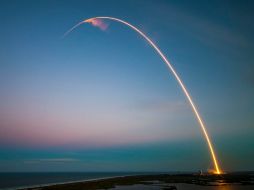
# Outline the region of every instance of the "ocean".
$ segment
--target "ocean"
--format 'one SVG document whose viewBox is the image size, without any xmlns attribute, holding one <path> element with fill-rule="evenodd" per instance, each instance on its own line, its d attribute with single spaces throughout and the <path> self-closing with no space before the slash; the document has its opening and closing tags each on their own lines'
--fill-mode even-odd
<svg viewBox="0 0 254 190">
<path fill-rule="evenodd" d="M 0 173 L 0 190 L 14 190 L 22 188 L 43 186 L 48 185 L 81 181 L 90 180 L 94 179 L 107 178 L 119 176 L 139 175 L 146 174 L 160 174 L 156 172 L 48 172 L 38 173 L 40 172 L 28 173 L 24 173 L 18 172 L 20 173 Z M 175 185 L 179 189 L 188 190 L 186 189 L 195 190 L 203 189 L 206 190 L 252 190 L 254 186 L 252 185 L 242 185 L 231 183 L 233 184 L 214 186 L 200 186 L 193 184 L 187 184 L 179 183 L 170 185 Z M 138 185 L 126 186 L 118 186 L 111 190 L 129 190 L 148 189 L 153 190 L 151 189 L 157 190 L 161 189 L 159 184 L 152 185 L 148 185 L 136 184 Z M 182 172 L 162 172 L 169 174 L 179 174 Z M 242 174 L 244 174 L 254 176 L 254 172 L 246 172 Z M 254 182 L 254 178 L 252 178 L 252 183 Z"/>
<path fill-rule="evenodd" d="M 148 174 L 146 173 L 114 172 L 86 172 L 88 173 L 80 172 L 55 172 L 45 173 L 47 172 L 41 173 L 37 172 L 33 173 L 23 173 L 19 172 L 21 173 L 0 173 L 0 189 L 3 190 L 11 190 L 21 188 L 37 186 L 44 185 L 60 183 L 64 183 L 76 181 L 88 180 L 95 179 L 112 177 L 117 176 L 135 175 L 140 174 Z"/>
</svg>

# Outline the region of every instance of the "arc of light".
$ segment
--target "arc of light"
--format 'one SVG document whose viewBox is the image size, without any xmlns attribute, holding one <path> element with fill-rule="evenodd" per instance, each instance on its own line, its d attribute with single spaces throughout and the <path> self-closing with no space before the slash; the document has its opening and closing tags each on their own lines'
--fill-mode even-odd
<svg viewBox="0 0 254 190">
<path fill-rule="evenodd" d="M 199 113 L 197 108 L 184 84 L 180 78 L 176 71 L 166 57 L 161 51 L 158 46 L 154 45 L 156 44 L 140 30 L 131 24 L 127 22 L 117 18 L 111 17 L 92 17 L 94 18 L 87 19 L 77 24 L 64 34 L 64 36 L 68 35 L 70 32 L 80 25 L 84 23 L 90 23 L 94 24 L 95 21 L 96 23 L 96 19 L 107 19 L 115 21 L 123 24 L 126 25 L 141 35 L 155 50 L 166 64 L 176 79 L 185 95 L 194 113 L 203 133 L 208 145 L 216 172 L 214 173 L 218 174 L 222 173 L 219 166 L 215 152 L 211 141 L 207 131 L 204 123 Z"/>
</svg>

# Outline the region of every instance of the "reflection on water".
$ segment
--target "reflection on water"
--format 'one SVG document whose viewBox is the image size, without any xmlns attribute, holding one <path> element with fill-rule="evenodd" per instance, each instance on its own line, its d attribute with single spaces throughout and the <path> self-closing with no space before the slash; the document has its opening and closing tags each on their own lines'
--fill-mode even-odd
<svg viewBox="0 0 254 190">
<path fill-rule="evenodd" d="M 175 186 L 176 186 L 178 190 L 204 190 L 202 189 L 207 190 L 253 190 L 253 186 L 249 186 L 235 185 L 227 185 L 211 186 L 202 186 L 190 184 L 175 184 Z"/>
<path fill-rule="evenodd" d="M 211 186 L 202 186 L 191 184 L 184 184 L 178 183 L 180 184 L 160 184 L 146 185 L 136 184 L 138 185 L 124 186 L 115 186 L 117 187 L 110 189 L 113 190 L 141 190 L 139 189 L 146 190 L 161 190 L 167 186 L 167 187 L 174 186 L 178 189 L 176 190 L 253 190 L 254 188 L 254 186 L 248 185 L 229 185 Z M 170 189 L 169 187 L 168 189 Z"/>
<path fill-rule="evenodd" d="M 177 189 L 180 190 L 203 190 L 201 189 L 208 190 L 253 190 L 253 186 L 249 186 L 235 185 L 227 185 L 211 186 L 201 186 L 190 184 L 176 184 Z"/>
</svg>

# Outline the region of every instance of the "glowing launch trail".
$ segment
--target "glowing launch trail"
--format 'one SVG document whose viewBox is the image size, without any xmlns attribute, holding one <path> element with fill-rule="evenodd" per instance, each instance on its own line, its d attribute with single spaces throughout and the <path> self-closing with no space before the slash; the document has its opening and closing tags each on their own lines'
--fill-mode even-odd
<svg viewBox="0 0 254 190">
<path fill-rule="evenodd" d="M 106 25 L 100 20 L 103 19 L 107 19 L 119 22 L 125 25 L 126 25 L 141 35 L 156 51 L 169 68 L 172 73 L 181 87 L 195 115 L 203 133 L 208 145 L 211 155 L 214 165 L 216 174 L 220 174 L 222 173 L 219 166 L 214 149 L 204 123 L 192 99 L 190 95 L 182 81 L 171 64 L 167 59 L 166 57 L 161 51 L 150 38 L 147 37 L 144 33 L 134 26 L 127 22 L 117 18 L 109 17 L 95 17 L 88 19 L 81 22 L 76 25 L 69 30 L 63 35 L 65 36 L 73 30 L 80 25 L 84 23 L 89 23 L 102 29 L 106 29 Z"/>
</svg>

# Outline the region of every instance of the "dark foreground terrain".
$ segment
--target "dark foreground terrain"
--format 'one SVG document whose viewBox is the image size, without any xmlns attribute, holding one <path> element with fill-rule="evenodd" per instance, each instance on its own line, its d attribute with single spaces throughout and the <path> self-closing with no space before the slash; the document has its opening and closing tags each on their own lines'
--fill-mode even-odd
<svg viewBox="0 0 254 190">
<path fill-rule="evenodd" d="M 205 188 L 205 186 L 225 186 L 236 185 L 239 187 L 247 187 L 250 189 L 254 188 L 254 175 L 251 173 L 231 173 L 233 174 L 213 175 L 206 175 L 186 174 L 168 175 L 170 174 L 152 175 L 143 175 L 135 176 L 117 177 L 113 178 L 96 180 L 64 184 L 60 184 L 42 187 L 32 188 L 26 188 L 32 190 L 79 190 L 86 189 L 90 190 L 105 189 L 126 189 L 127 187 L 131 187 L 143 185 L 145 187 L 151 187 L 147 189 L 166 189 L 173 190 L 178 188 L 175 184 L 188 184 L 197 185 Z M 136 188 L 127 188 L 128 189 L 138 189 Z M 147 188 L 140 188 L 145 189 Z"/>
</svg>

